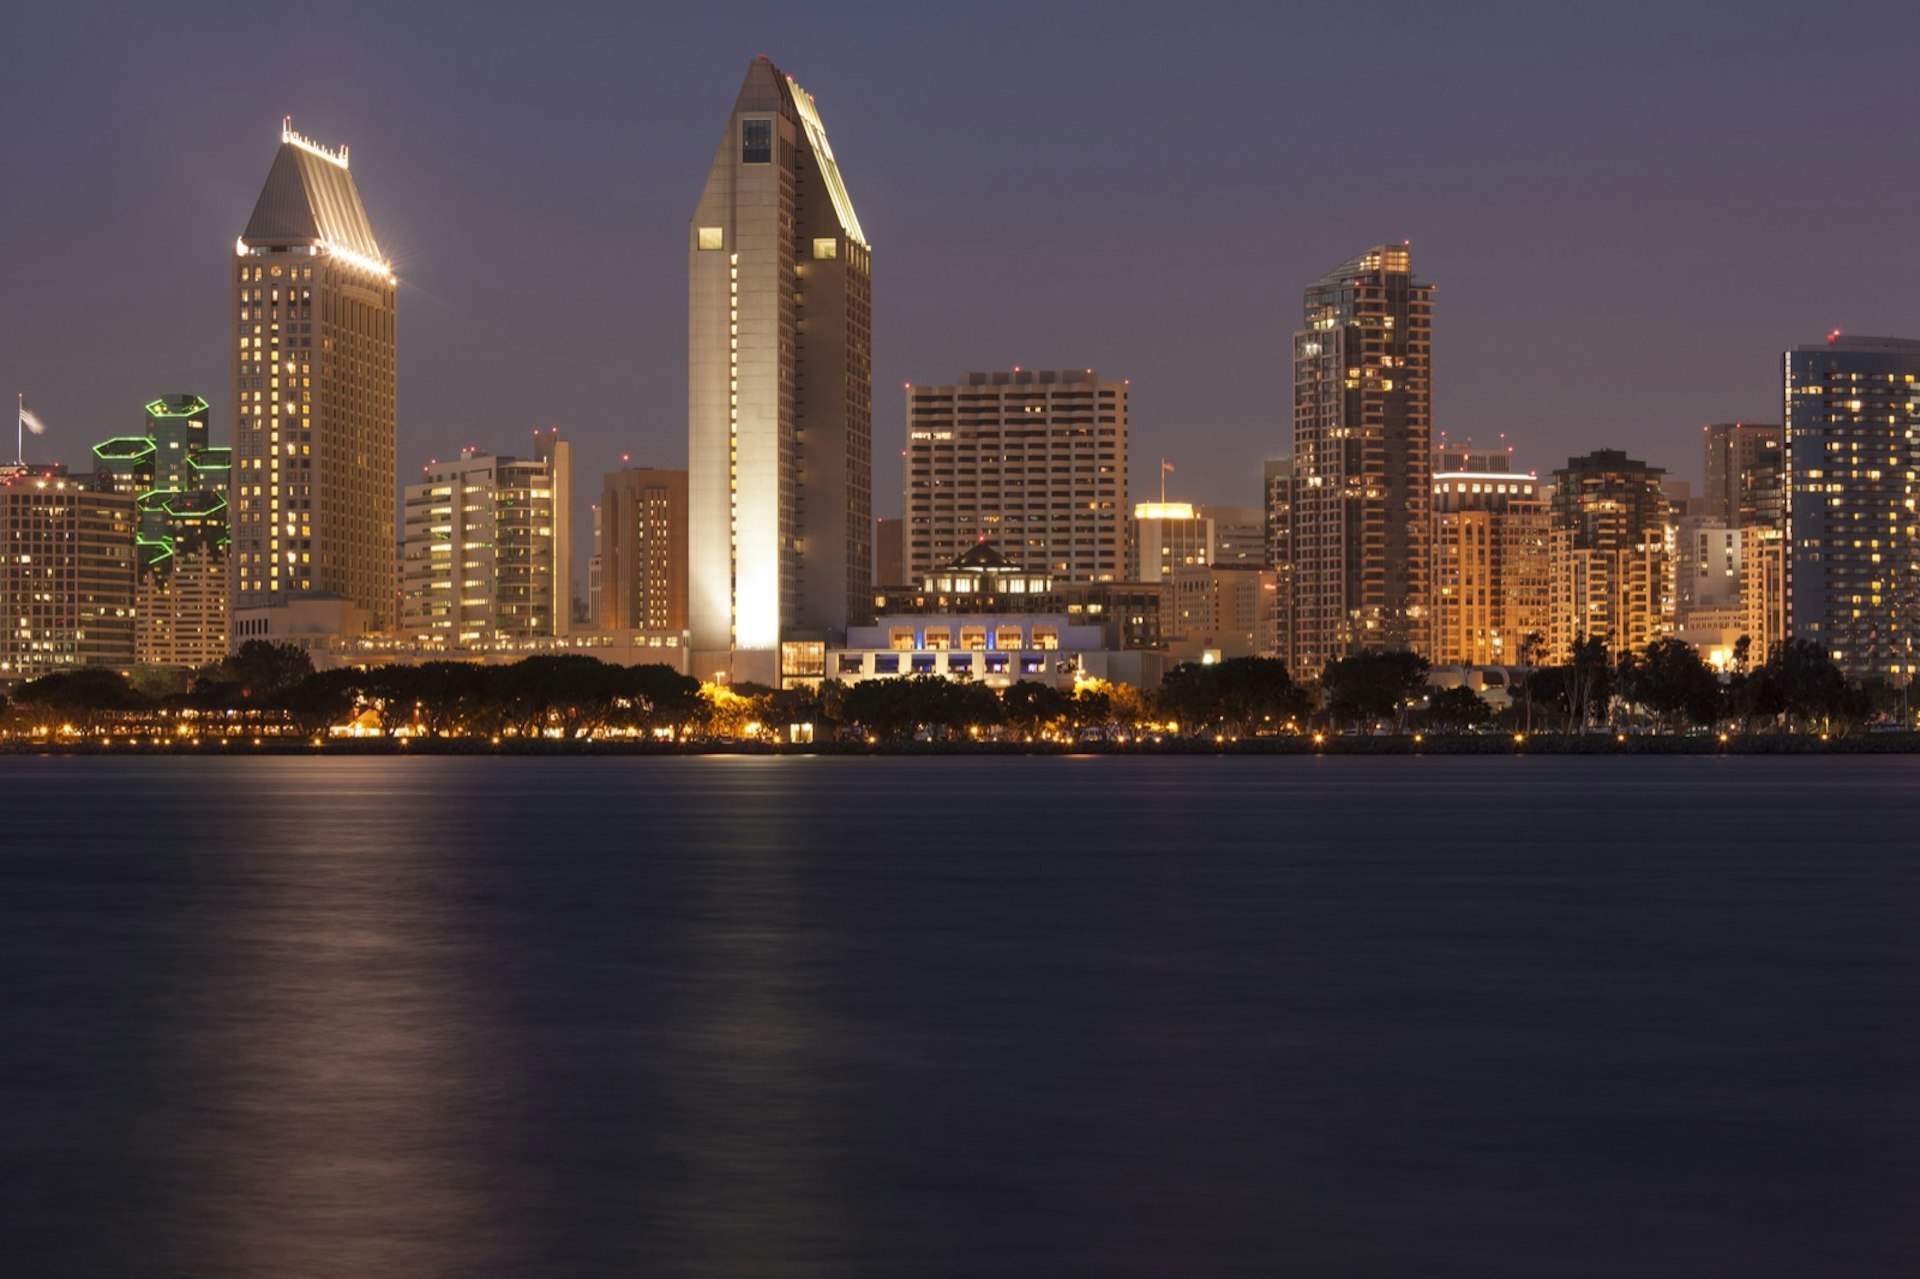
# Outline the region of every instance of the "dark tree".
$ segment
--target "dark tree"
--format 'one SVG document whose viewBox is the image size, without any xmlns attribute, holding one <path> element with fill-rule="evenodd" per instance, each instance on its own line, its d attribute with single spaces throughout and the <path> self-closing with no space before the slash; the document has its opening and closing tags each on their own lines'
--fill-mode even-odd
<svg viewBox="0 0 1920 1279">
<path fill-rule="evenodd" d="M 1408 702 L 1421 696 L 1430 665 L 1425 658 L 1408 650 L 1377 653 L 1360 653 L 1327 661 L 1320 678 L 1329 713 L 1335 723 L 1363 724 L 1390 718 L 1403 728 Z"/>
<path fill-rule="evenodd" d="M 1436 690 L 1429 695 L 1428 706 L 1423 715 L 1423 721 L 1429 729 L 1444 732 L 1462 732 L 1489 722 L 1493 716 L 1493 710 L 1478 693 L 1464 685 Z"/>
<path fill-rule="evenodd" d="M 1067 698 L 1051 685 L 1034 681 L 1021 680 L 1008 687 L 1001 696 L 1001 704 L 1006 722 L 1026 736 L 1037 734 L 1049 723 L 1064 716 L 1067 710 Z"/>
</svg>

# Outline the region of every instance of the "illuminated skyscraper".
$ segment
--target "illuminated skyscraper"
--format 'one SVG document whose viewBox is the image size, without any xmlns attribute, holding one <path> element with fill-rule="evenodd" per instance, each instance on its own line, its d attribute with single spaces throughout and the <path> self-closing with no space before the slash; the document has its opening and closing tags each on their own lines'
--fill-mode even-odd
<svg viewBox="0 0 1920 1279">
<path fill-rule="evenodd" d="M 249 222 L 234 247 L 234 549 L 235 610 L 270 607 L 304 592 L 339 595 L 364 610 L 369 630 L 389 630 L 395 622 L 396 554 L 395 278 L 381 254 L 351 175 L 346 149 L 328 150 L 294 133 L 289 123 Z"/>
<path fill-rule="evenodd" d="M 1828 343 L 1795 347 L 1785 354 L 1785 442 L 1788 493 L 1787 606 L 1790 637 L 1820 644 L 1849 676 L 1908 679 L 1916 667 L 1915 631 L 1920 625 L 1920 514 L 1920 341 L 1835 336 Z"/>
<path fill-rule="evenodd" d="M 0 523 L 6 551 L 0 562 L 0 680 L 26 680 L 79 667 L 103 667 L 129 672 L 135 662 L 136 519 L 135 498 L 100 485 L 94 476 L 68 476 L 62 467 L 20 466 L 0 480 Z"/>
<path fill-rule="evenodd" d="M 870 252 L 812 97 L 763 57 L 750 64 L 687 233 L 689 258 L 689 609 L 697 673 L 773 682 L 779 677 L 778 648 L 784 638 L 840 632 L 870 609 L 872 556 Z"/>
<path fill-rule="evenodd" d="M 1713 522 L 1733 529 L 1756 523 L 1778 527 L 1784 522 L 1783 461 L 1782 453 L 1783 427 L 1776 425 L 1745 423 L 1716 423 L 1703 427 L 1703 460 L 1705 516 Z"/>
<path fill-rule="evenodd" d="M 1305 289 L 1303 328 L 1294 335 L 1294 455 L 1297 467 L 1291 515 L 1292 658 L 1303 671 L 1316 672 L 1328 658 L 1359 651 L 1425 647 L 1430 584 L 1431 418 L 1431 327 L 1433 286 L 1415 282 L 1407 247 L 1383 244 L 1351 259 Z"/>
<path fill-rule="evenodd" d="M 229 649 L 230 448 L 209 445 L 207 400 L 193 394 L 157 398 L 147 404 L 142 434 L 113 437 L 94 446 L 97 473 L 104 486 L 135 499 L 137 566 L 135 660 L 140 665 L 194 669 L 221 660 Z"/>
</svg>

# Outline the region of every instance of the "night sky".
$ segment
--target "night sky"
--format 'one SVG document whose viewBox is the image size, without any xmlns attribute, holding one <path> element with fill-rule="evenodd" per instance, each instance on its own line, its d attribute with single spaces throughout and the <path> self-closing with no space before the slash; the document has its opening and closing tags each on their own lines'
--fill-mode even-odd
<svg viewBox="0 0 1920 1279">
<path fill-rule="evenodd" d="M 556 423 L 575 440 L 578 490 L 620 462 L 685 465 L 685 229 L 747 61 L 763 52 L 815 94 L 875 253 L 876 513 L 898 513 L 903 381 L 949 381 L 966 368 L 1087 367 L 1133 380 L 1135 494 L 1152 491 L 1161 454 L 1178 465 L 1169 497 L 1253 503 L 1261 460 L 1289 444 L 1291 335 L 1304 283 L 1372 243 L 1410 238 L 1419 276 L 1436 284 L 1435 421 L 1453 440 L 1515 441 L 1521 465 L 1550 469 L 1572 452 L 1613 445 L 1697 478 L 1699 426 L 1714 419 L 1778 420 L 1778 352 L 1831 330 L 1919 337 L 1918 5 L 1405 5 L 536 5 L 480 0 L 445 6 L 12 6 L 0 22 L 1 76 L 0 373 L 53 428 L 28 454 L 84 466 L 89 442 L 136 426 L 150 396 L 192 390 L 214 402 L 216 440 L 230 440 L 227 265 L 273 156 L 281 116 L 324 144 L 348 143 L 364 202 L 400 277 L 400 477 L 464 444 L 523 453 L 532 428 Z"/>
</svg>

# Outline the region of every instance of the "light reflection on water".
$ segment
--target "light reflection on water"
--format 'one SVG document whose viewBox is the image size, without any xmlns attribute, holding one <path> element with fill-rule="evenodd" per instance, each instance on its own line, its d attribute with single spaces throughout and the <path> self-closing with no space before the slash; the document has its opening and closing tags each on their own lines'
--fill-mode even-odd
<svg viewBox="0 0 1920 1279">
<path fill-rule="evenodd" d="M 1909 833 L 1920 763 L 1895 760 L 267 759 L 0 759 L 9 830 L 0 862 L 0 1174 L 10 1269 L 21 1274 L 1062 1274 L 1909 1273 L 1920 1179 L 1919 865 Z"/>
</svg>

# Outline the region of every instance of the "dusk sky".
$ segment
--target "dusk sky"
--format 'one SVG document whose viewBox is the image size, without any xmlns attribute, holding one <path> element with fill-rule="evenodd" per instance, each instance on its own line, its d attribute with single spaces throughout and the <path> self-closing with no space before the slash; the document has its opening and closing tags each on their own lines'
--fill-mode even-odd
<svg viewBox="0 0 1920 1279">
<path fill-rule="evenodd" d="M 401 481 L 464 444 L 522 453 L 534 426 L 557 425 L 576 442 L 576 487 L 584 497 L 624 452 L 646 465 L 685 466 L 686 226 L 748 60 L 763 52 L 815 94 L 874 252 L 875 513 L 899 513 L 903 381 L 948 381 L 967 368 L 1087 367 L 1132 380 L 1134 493 L 1152 492 L 1160 455 L 1177 463 L 1170 497 L 1254 503 L 1261 459 L 1288 449 L 1291 339 L 1303 284 L 1370 244 L 1411 239 L 1418 275 L 1435 285 L 1435 429 L 1490 445 L 1506 432 L 1523 466 L 1547 469 L 1579 450 L 1619 446 L 1696 480 L 1703 422 L 1778 419 L 1779 351 L 1831 330 L 1920 337 L 1915 297 L 1920 10 L 1905 4 L 1329 5 L 530 5 L 478 2 L 443 6 L 16 6 L 0 24 L 6 162 L 0 219 L 0 373 L 51 426 L 28 456 L 85 466 L 91 441 L 140 426 L 140 404 L 159 393 L 200 392 L 215 405 L 214 438 L 231 440 L 228 262 L 274 154 L 281 116 L 321 143 L 351 145 L 353 174 L 398 277 Z"/>
</svg>

